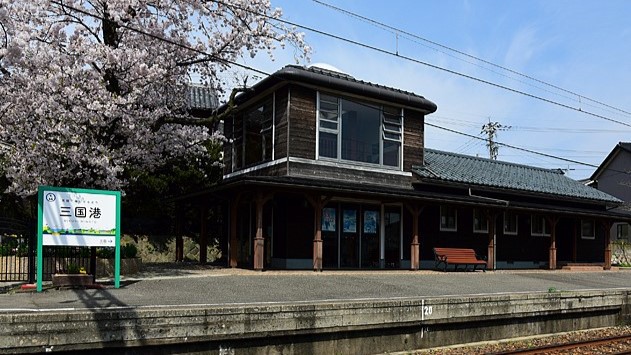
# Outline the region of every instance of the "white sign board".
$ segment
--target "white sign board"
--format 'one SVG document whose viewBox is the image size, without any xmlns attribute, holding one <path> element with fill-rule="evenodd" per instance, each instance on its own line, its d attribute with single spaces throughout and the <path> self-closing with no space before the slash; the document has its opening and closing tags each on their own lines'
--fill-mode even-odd
<svg viewBox="0 0 631 355">
<path fill-rule="evenodd" d="M 112 247 L 116 246 L 117 226 L 117 196 L 112 194 L 100 194 L 69 191 L 48 190 L 44 189 L 42 205 L 43 218 L 42 223 L 42 244 L 49 246 L 79 246 L 102 247 Z"/>
</svg>

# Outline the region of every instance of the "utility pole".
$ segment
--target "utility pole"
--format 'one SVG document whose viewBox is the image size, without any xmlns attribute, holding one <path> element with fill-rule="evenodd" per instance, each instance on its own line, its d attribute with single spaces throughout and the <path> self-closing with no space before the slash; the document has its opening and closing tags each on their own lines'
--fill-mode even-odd
<svg viewBox="0 0 631 355">
<path fill-rule="evenodd" d="M 499 150 L 499 146 L 496 142 L 495 139 L 498 131 L 503 130 L 507 130 L 511 128 L 511 126 L 506 126 L 502 125 L 498 122 L 491 122 L 490 117 L 489 118 L 489 122 L 483 125 L 481 132 L 487 135 L 487 141 L 486 145 L 489 150 L 489 158 L 493 160 L 497 160 Z"/>
</svg>

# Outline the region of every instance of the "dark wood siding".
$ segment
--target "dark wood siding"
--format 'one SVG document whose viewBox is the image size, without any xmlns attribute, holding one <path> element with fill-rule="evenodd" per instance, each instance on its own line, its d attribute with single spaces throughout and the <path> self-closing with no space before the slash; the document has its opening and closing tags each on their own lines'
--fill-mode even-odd
<svg viewBox="0 0 631 355">
<path fill-rule="evenodd" d="M 276 91 L 275 96 L 275 142 L 274 146 L 275 148 L 274 159 L 279 159 L 287 157 L 287 105 L 289 90 L 288 92 L 287 86 Z"/>
<path fill-rule="evenodd" d="M 298 86 L 291 86 L 289 121 L 290 132 L 289 143 L 289 156 L 308 159 L 315 159 L 316 135 L 316 91 Z"/>
<path fill-rule="evenodd" d="M 423 164 L 424 129 L 424 115 L 420 112 L 409 110 L 405 110 L 404 127 L 404 152 L 403 171 L 411 171 L 412 166 Z"/>
<path fill-rule="evenodd" d="M 227 142 L 223 144 L 223 154 L 224 174 L 228 174 L 232 172 L 232 143 Z M 231 139 L 233 136 L 233 117 L 228 117 L 224 122 L 224 134 L 227 139 Z"/>
</svg>

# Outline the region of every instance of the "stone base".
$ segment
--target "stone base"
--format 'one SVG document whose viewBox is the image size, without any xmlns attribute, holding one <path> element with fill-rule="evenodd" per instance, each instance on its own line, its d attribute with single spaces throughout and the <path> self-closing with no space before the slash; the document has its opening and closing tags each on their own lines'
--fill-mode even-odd
<svg viewBox="0 0 631 355">
<path fill-rule="evenodd" d="M 88 274 L 53 274 L 52 278 L 52 282 L 53 286 L 57 287 L 66 286 L 88 286 L 93 285 L 93 276 Z"/>
</svg>

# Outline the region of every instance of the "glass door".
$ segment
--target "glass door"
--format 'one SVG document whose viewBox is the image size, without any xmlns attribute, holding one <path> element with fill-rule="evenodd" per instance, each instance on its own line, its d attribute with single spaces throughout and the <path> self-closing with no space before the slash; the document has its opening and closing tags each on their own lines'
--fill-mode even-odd
<svg viewBox="0 0 631 355">
<path fill-rule="evenodd" d="M 321 228 L 322 232 L 323 248 L 323 268 L 339 268 L 338 237 L 339 223 L 336 205 L 330 205 L 322 209 L 322 224 Z"/>
<path fill-rule="evenodd" d="M 356 207 L 344 206 L 342 208 L 342 212 L 341 216 L 342 220 L 341 226 L 342 228 L 340 238 L 340 267 L 345 268 L 355 268 L 359 267 L 359 239 L 358 216 L 358 210 Z"/>
<path fill-rule="evenodd" d="M 361 261 L 361 268 L 379 268 L 379 246 L 380 224 L 380 212 L 377 206 L 374 208 L 370 207 L 365 207 L 362 212 Z"/>
<path fill-rule="evenodd" d="M 401 208 L 398 206 L 386 206 L 384 210 L 385 214 L 384 215 L 385 245 L 384 249 L 385 259 L 385 268 L 400 268 L 401 250 Z"/>
</svg>

